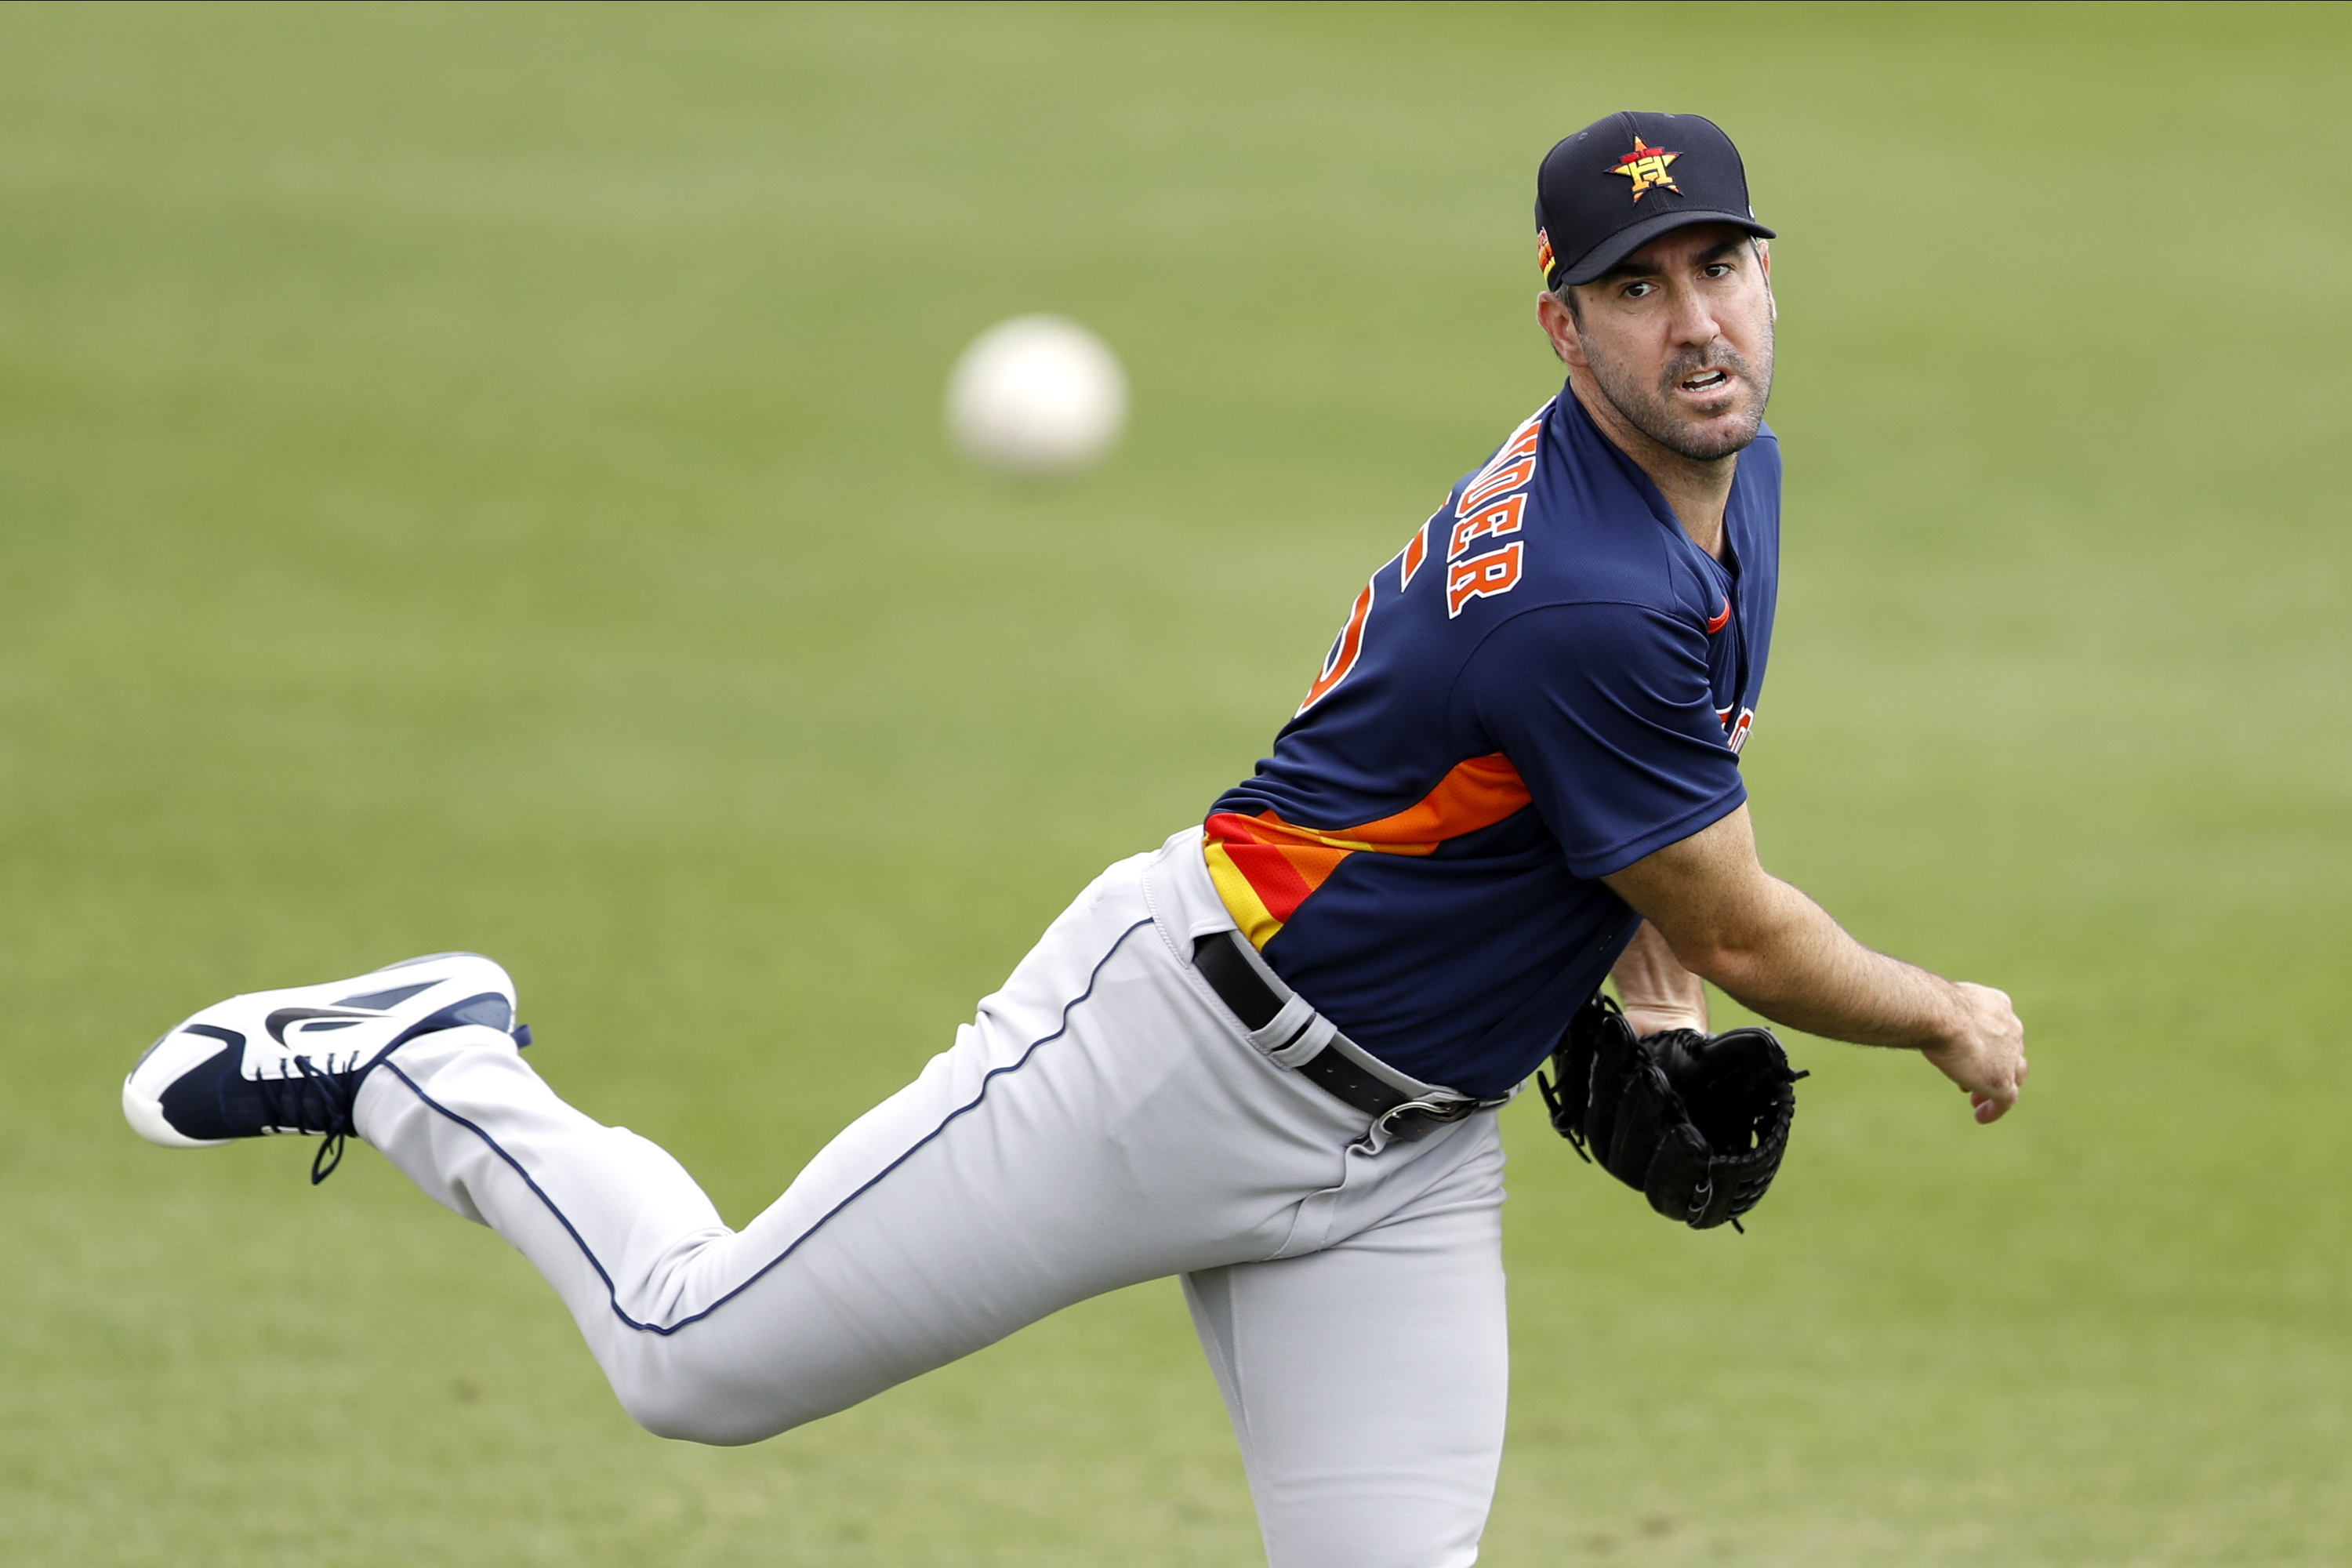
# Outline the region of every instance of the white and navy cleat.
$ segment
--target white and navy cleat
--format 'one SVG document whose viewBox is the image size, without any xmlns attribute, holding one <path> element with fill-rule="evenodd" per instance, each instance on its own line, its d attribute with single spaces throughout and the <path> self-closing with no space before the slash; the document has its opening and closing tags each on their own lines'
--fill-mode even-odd
<svg viewBox="0 0 2352 1568">
<path fill-rule="evenodd" d="M 408 960 L 346 981 L 239 995 L 199 1012 L 155 1041 L 126 1078 L 121 1097 L 125 1117 L 141 1136 L 166 1147 L 205 1147 L 246 1137 L 289 1133 L 324 1136 L 311 1169 L 314 1185 L 339 1164 L 357 1091 L 366 1074 L 401 1043 L 423 1034 L 466 1025 L 488 1026 L 528 1045 L 529 1030 L 516 1026 L 514 984 L 499 964 L 474 953 L 446 953 Z"/>
</svg>

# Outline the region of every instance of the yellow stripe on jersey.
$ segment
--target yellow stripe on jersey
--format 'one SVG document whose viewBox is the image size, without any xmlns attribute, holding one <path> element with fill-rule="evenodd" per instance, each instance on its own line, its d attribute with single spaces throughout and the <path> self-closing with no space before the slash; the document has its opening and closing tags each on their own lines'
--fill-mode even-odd
<svg viewBox="0 0 2352 1568">
<path fill-rule="evenodd" d="M 1243 935 L 1260 950 L 1281 930 L 1284 922 L 1276 917 L 1232 858 L 1224 845 L 1213 839 L 1204 842 L 1204 858 L 1212 879 L 1228 911 L 1234 916 Z"/>
</svg>

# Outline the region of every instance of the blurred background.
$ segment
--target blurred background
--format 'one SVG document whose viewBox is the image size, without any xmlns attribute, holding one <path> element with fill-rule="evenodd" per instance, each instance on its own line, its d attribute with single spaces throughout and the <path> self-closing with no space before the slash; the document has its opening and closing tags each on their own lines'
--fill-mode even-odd
<svg viewBox="0 0 2352 1568">
<path fill-rule="evenodd" d="M 2016 994 L 2036 1069 L 2021 1112 L 1989 1131 L 1916 1059 L 1810 1041 L 1795 1153 L 1748 1237 L 1675 1230 L 1512 1108 L 1513 1435 L 1485 1561 L 1499 1564 L 2323 1564 L 2352 1558 L 2352 1225 L 2341 1190 L 2352 751 L 2336 714 L 2352 679 L 2342 479 L 2352 224 L 2352 16 L 2337 7 L 1605 5 L 1529 8 L 7 7 L 0 10 L 0 1562 L 92 1563 L 1244 1564 L 1259 1552 L 1232 1437 L 1170 1282 L 1100 1299 L 843 1416 L 743 1451 L 667 1445 L 632 1427 L 530 1268 L 360 1152 L 313 1193 L 305 1142 L 167 1154 L 121 1124 L 120 1077 L 157 1032 L 215 998 L 458 946 L 497 954 L 518 976 L 539 1068 L 585 1109 L 670 1146 L 740 1224 L 839 1125 L 908 1079 L 1097 868 L 1198 818 L 1291 712 L 1361 580 L 1559 379 L 1533 320 L 1532 174 L 1556 137 L 1620 107 L 1704 111 L 1738 139 L 1777 244 L 1787 542 L 1776 663 L 1747 760 L 1765 858 L 1874 944 Z M 993 479 L 953 457 L 940 431 L 947 370 L 982 328 L 1041 310 L 1102 332 L 1133 382 L 1129 437 L 1099 470 L 1056 486 Z"/>
</svg>

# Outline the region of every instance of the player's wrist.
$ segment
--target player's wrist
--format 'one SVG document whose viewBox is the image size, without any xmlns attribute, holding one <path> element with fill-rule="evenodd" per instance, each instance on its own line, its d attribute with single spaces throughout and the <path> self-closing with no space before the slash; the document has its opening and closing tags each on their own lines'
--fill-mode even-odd
<svg viewBox="0 0 2352 1568">
<path fill-rule="evenodd" d="M 1670 1030 L 1687 1029 L 1705 1034 L 1709 1032 L 1707 1015 L 1702 1010 L 1681 1005 L 1629 1003 L 1623 1005 L 1624 1016 L 1637 1037 L 1643 1037 Z"/>
<path fill-rule="evenodd" d="M 1961 984 L 1921 971 L 1932 983 L 1935 994 L 1925 1028 L 1926 1037 L 1916 1047 L 1931 1055 L 1964 1050 L 1973 1043 L 1979 1032 L 1977 1014 Z"/>
</svg>

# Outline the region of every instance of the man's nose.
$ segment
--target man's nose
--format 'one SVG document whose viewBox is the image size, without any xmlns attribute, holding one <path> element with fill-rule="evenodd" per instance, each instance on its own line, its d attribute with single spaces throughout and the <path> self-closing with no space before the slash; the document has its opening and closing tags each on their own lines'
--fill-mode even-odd
<svg viewBox="0 0 2352 1568">
<path fill-rule="evenodd" d="M 1713 311 L 1711 302 L 1696 289 L 1676 290 L 1671 321 L 1675 342 L 1701 345 L 1712 342 L 1723 335 L 1720 323 Z"/>
</svg>

